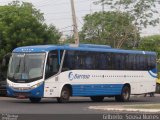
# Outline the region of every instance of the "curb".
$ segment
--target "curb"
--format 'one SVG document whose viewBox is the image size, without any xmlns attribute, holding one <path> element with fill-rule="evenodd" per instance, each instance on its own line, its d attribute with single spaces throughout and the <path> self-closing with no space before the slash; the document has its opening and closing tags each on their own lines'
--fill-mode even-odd
<svg viewBox="0 0 160 120">
<path fill-rule="evenodd" d="M 114 106 L 116 107 L 110 106 L 90 106 L 89 109 L 100 110 L 113 111 L 122 111 L 135 112 L 143 112 L 156 113 L 160 113 L 160 109 L 139 109 L 129 108 L 125 108 L 122 106 Z"/>
</svg>

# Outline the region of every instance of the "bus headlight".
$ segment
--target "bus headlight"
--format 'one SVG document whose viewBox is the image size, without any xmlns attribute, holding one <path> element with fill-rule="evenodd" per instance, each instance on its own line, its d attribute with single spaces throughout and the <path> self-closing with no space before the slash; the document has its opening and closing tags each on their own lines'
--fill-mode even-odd
<svg viewBox="0 0 160 120">
<path fill-rule="evenodd" d="M 41 82 L 36 84 L 32 86 L 31 85 L 31 89 L 37 88 L 39 86 L 44 82 Z"/>
<path fill-rule="evenodd" d="M 9 87 L 16 90 L 30 90 L 38 87 L 44 82 L 39 82 L 41 83 L 38 83 L 30 87 L 17 87 L 12 84 L 7 84 L 8 86 Z"/>
<path fill-rule="evenodd" d="M 13 87 L 13 85 L 8 83 L 7 84 L 8 87 Z"/>
</svg>

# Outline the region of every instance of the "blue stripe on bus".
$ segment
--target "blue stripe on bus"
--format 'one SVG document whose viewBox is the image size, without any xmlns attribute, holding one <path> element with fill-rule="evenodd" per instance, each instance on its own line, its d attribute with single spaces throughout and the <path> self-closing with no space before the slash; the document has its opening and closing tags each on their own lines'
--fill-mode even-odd
<svg viewBox="0 0 160 120">
<path fill-rule="evenodd" d="M 154 78 L 157 78 L 157 75 L 155 75 L 150 71 L 147 72 Z"/>
<path fill-rule="evenodd" d="M 121 93 L 121 89 L 122 91 L 123 84 L 87 84 L 83 85 L 72 85 L 72 96 L 105 96 L 116 95 L 120 95 Z"/>
<path fill-rule="evenodd" d="M 157 72 L 158 72 L 156 68 L 155 68 L 151 70 L 153 73 L 157 74 Z"/>
</svg>

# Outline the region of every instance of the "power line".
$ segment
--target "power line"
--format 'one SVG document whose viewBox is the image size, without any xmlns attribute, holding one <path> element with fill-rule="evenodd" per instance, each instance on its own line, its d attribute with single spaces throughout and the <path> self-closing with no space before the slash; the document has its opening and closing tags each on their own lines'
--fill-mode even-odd
<svg viewBox="0 0 160 120">
<path fill-rule="evenodd" d="M 63 31 L 59 31 L 62 32 L 73 32 L 73 30 L 65 30 Z"/>
<path fill-rule="evenodd" d="M 60 5 L 65 5 L 70 3 L 68 2 L 62 2 L 58 3 L 60 2 L 56 2 L 53 4 L 48 4 L 49 2 L 48 3 L 43 5 L 44 4 L 37 6 L 40 7 L 46 6 L 50 5 L 48 6 L 53 5 L 55 6 Z M 88 0 L 79 0 L 75 2 L 79 4 L 85 4 L 83 3 L 88 2 Z M 51 1 L 50 0 L 50 2 L 51 2 Z M 53 1 L 52 0 L 52 2 L 53 2 Z M 46 2 L 45 1 L 45 3 L 46 3 Z"/>
<path fill-rule="evenodd" d="M 36 7 L 40 7 L 51 6 L 52 5 L 53 6 L 54 4 L 54 7 L 59 7 L 59 5 L 65 5 L 70 3 L 68 2 L 61 2 L 63 3 L 51 4 L 46 4 L 38 6 Z"/>
<path fill-rule="evenodd" d="M 41 1 L 36 2 L 33 4 L 38 4 L 41 5 L 39 4 L 40 2 L 42 6 L 42 4 L 44 4 L 52 2 L 54 1 L 53 0 L 45 0 L 46 1 L 43 0 Z M 54 0 L 55 1 L 56 1 L 58 0 Z"/>
<path fill-rule="evenodd" d="M 68 12 L 55 12 L 45 13 L 46 15 L 49 14 L 67 14 L 71 11 L 66 11 Z M 89 12 L 90 14 L 90 10 L 77 10 L 78 13 L 82 13 Z M 92 11 L 101 11 L 101 9 L 92 9 Z"/>
<path fill-rule="evenodd" d="M 66 18 L 68 17 L 64 18 L 57 18 L 49 19 L 49 21 L 54 20 L 56 20 L 61 21 L 59 20 L 63 21 L 67 20 L 71 20 L 71 17 Z"/>
<path fill-rule="evenodd" d="M 58 29 L 61 30 L 73 27 L 73 25 L 69 26 L 63 28 Z"/>
<path fill-rule="evenodd" d="M 38 3 L 34 1 L 34 3 L 33 1 L 34 7 L 42 9 L 41 8 L 48 6 L 46 7 L 51 6 L 58 7 L 59 5 L 59 7 L 63 6 L 67 4 L 69 4 L 69 2 L 65 2 L 54 0 L 56 1 L 51 0 L 47 0 L 44 2 L 41 0 L 38 2 L 41 4 L 37 5 L 36 4 Z M 66 12 L 66 11 L 64 12 L 56 12 L 44 13 L 44 15 L 50 14 L 54 15 L 54 14 L 58 15 L 63 14 L 63 18 L 56 18 L 58 17 L 48 20 L 48 19 L 44 21 L 51 21 L 51 25 L 53 23 L 55 23 L 58 21 L 56 20 L 61 21 L 71 21 L 71 17 L 64 17 L 64 14 L 68 15 L 67 14 L 69 13 L 70 15 L 71 11 Z M 77 5 L 82 4 L 87 4 L 85 3 L 90 2 L 90 0 L 76 0 L 76 3 Z M 77 10 L 78 12 L 78 14 L 84 14 L 82 13 L 88 12 L 89 14 L 90 10 L 86 9 L 88 10 Z M 72 25 L 59 29 L 61 30 L 65 30 L 70 28 L 74 26 Z M 82 26 L 83 24 L 80 19 L 77 18 L 77 19 Z M 100 11 L 99 8 L 98 11 Z M 53 2 L 54 4 L 51 3 Z M 95 10 L 94 8 L 93 10 Z M 80 26 L 76 26 L 78 27 Z M 77 29 L 79 28 L 75 28 Z"/>
<path fill-rule="evenodd" d="M 80 19 L 77 18 L 77 19 L 82 26 L 83 26 L 83 24 L 80 20 Z"/>
<path fill-rule="evenodd" d="M 50 6 L 59 7 L 59 5 L 63 5 L 70 4 L 69 2 L 60 2 L 62 3 L 58 3 L 54 4 L 56 3 L 52 4 L 49 3 L 37 6 L 37 7 L 41 7 Z M 77 2 L 77 4 L 84 4 L 90 0 L 80 0 L 75 2 Z"/>
</svg>

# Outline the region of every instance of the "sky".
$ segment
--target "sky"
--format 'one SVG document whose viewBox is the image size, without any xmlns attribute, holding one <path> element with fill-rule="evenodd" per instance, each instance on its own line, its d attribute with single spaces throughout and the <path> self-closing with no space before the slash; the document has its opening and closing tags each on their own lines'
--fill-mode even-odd
<svg viewBox="0 0 160 120">
<path fill-rule="evenodd" d="M 52 24 L 56 26 L 59 30 L 59 31 L 63 33 L 63 35 L 69 35 L 73 34 L 72 27 L 73 23 L 72 22 L 72 16 L 71 11 L 70 0 L 20 0 L 18 1 L 30 2 L 38 9 L 43 13 L 44 13 L 45 22 L 48 24 Z M 102 6 L 93 4 L 93 0 L 74 0 L 75 2 L 75 6 L 77 19 L 78 29 L 80 31 L 83 25 L 83 19 L 86 14 L 89 14 L 98 11 L 102 11 Z M 142 36 L 145 36 L 155 34 L 159 34 L 160 32 L 160 25 L 156 27 L 150 27 L 142 31 Z M 7 4 L 13 0 L 0 0 L 0 5 L 4 5 Z M 106 10 L 109 8 L 105 7 L 105 11 Z"/>
</svg>

